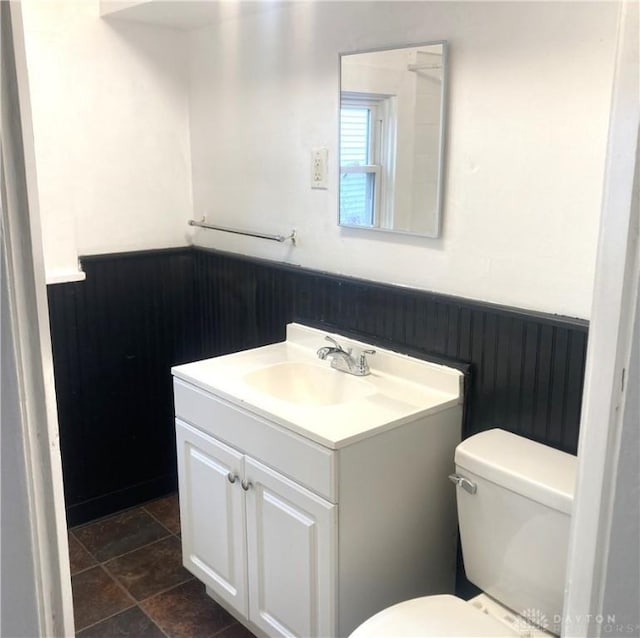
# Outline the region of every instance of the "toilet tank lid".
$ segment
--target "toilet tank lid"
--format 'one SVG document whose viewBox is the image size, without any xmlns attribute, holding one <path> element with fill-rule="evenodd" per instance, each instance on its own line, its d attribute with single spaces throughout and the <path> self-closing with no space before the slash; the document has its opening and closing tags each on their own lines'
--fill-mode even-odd
<svg viewBox="0 0 640 638">
<path fill-rule="evenodd" d="M 455 453 L 455 463 L 458 468 L 464 469 L 501 486 L 554 509 L 570 514 L 574 495 L 577 457 L 500 429 L 492 429 L 469 437 L 457 446 Z"/>
</svg>

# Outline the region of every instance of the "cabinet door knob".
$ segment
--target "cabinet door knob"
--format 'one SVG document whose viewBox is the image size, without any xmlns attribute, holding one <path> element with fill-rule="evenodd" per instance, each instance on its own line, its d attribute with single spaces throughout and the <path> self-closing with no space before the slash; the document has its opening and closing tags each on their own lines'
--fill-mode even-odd
<svg viewBox="0 0 640 638">
<path fill-rule="evenodd" d="M 252 483 L 249 481 L 245 479 L 244 478 L 241 482 L 242 489 L 246 491 L 247 491 L 252 487 Z"/>
<path fill-rule="evenodd" d="M 230 472 L 227 474 L 227 478 L 231 484 L 235 483 L 238 477 L 238 476 L 236 473 Z"/>
</svg>

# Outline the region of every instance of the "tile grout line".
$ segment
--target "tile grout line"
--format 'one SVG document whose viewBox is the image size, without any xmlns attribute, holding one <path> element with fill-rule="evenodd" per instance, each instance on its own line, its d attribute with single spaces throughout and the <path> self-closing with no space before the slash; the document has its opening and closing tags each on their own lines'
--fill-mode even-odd
<svg viewBox="0 0 640 638">
<path fill-rule="evenodd" d="M 160 630 L 167 638 L 176 638 L 176 636 L 172 636 L 162 625 L 159 621 L 158 621 L 150 614 L 146 611 L 142 605 L 142 603 L 146 602 L 151 600 L 157 596 L 164 594 L 178 588 L 179 587 L 196 579 L 191 574 L 190 578 L 181 583 L 175 585 L 146 598 L 138 603 L 138 606 L 141 610 Z"/>
<path fill-rule="evenodd" d="M 85 572 L 96 567 L 102 566 L 100 562 L 93 554 L 75 534 L 71 529 L 68 529 L 68 533 L 73 536 L 75 540 L 80 546 L 89 556 L 95 563 L 85 568 L 72 573 L 70 568 L 70 574 L 72 578 Z"/>
<path fill-rule="evenodd" d="M 80 539 L 77 535 L 74 530 L 87 528 L 96 523 L 105 521 L 119 516 L 124 513 L 131 511 L 135 509 L 139 509 L 145 513 L 162 527 L 166 531 L 166 535 L 139 547 L 143 547 L 159 540 L 163 540 L 169 536 L 174 535 L 170 530 L 151 514 L 144 509 L 144 506 L 138 506 L 135 508 L 130 508 L 114 514 L 110 516 L 102 518 L 84 525 L 73 528 L 68 528 L 67 530 L 87 553 L 99 564 L 102 564 L 136 550 L 134 549 L 117 555 L 104 560 L 100 560 Z"/>
<path fill-rule="evenodd" d="M 137 606 L 137 601 L 130 592 L 126 590 L 126 589 L 113 575 L 109 573 L 103 565 L 100 565 L 100 567 L 103 571 Z"/>
<path fill-rule="evenodd" d="M 144 549 L 175 536 L 170 533 L 168 535 L 156 540 L 104 562 L 99 565 L 105 572 L 130 598 L 134 600 L 135 604 L 145 616 L 149 618 L 168 638 L 172 638 L 162 628 L 155 619 L 146 612 L 141 603 L 151 599 L 155 596 L 182 585 L 195 579 L 194 575 L 189 574 L 185 580 L 145 598 L 140 600 L 136 599 L 120 582 L 116 576 L 109 571 L 107 564 L 116 560 L 124 557 L 134 552 Z"/>
<path fill-rule="evenodd" d="M 77 536 L 71 529 L 67 529 L 68 533 L 73 536 L 73 537 L 78 543 L 89 555 L 97 564 L 101 563 Z M 85 571 L 87 570 L 83 570 L 81 571 Z M 92 565 L 95 566 L 97 565 Z M 76 572 L 79 573 L 81 572 Z"/>
<path fill-rule="evenodd" d="M 138 605 L 141 609 L 161 630 L 168 638 L 174 638 L 163 629 L 159 622 L 154 619 L 151 615 L 147 613 L 142 605 L 142 603 L 149 601 L 160 595 L 165 594 L 186 584 L 197 580 L 195 576 L 190 575 L 190 578 L 181 583 L 179 583 L 173 586 L 150 596 L 141 601 L 138 602 Z M 213 638 L 220 635 L 231 627 L 236 624 L 243 626 L 234 616 L 227 612 L 230 616 L 231 622 L 222 628 L 214 634 L 210 637 Z M 219 606 L 215 600 L 211 599 L 212 604 Z"/>
<path fill-rule="evenodd" d="M 75 633 L 76 636 L 80 633 L 88 629 L 92 628 L 101 623 L 111 619 L 120 614 L 139 606 L 136 604 L 134 604 L 129 607 L 125 608 L 114 613 L 86 626 L 79 630 L 76 630 Z"/>
<path fill-rule="evenodd" d="M 74 622 L 74 630 L 75 634 L 94 626 L 116 615 L 134 607 L 137 606 L 137 602 L 103 566 L 103 565 L 98 559 L 77 536 L 72 529 L 68 529 L 68 532 L 96 563 L 83 570 L 78 571 L 71 575 L 73 577 L 95 568 L 100 568 L 103 573 L 112 581 L 114 582 L 119 589 L 123 591 L 126 595 L 133 603 L 132 605 L 121 610 L 111 615 L 101 619 L 96 622 L 86 626 L 79 630 L 77 630 Z"/>
<path fill-rule="evenodd" d="M 133 603 L 133 604 L 82 628 L 76 634 L 94 627 L 99 624 L 115 617 L 134 608 L 138 608 L 141 613 L 153 623 L 166 638 L 175 638 L 152 616 L 146 611 L 142 604 L 151 600 L 158 596 L 165 594 L 197 579 L 191 573 L 185 580 L 163 590 L 157 592 L 141 600 L 135 599 L 117 579 L 105 567 L 106 563 L 138 550 L 131 550 L 131 551 L 80 571 L 75 574 L 80 574 L 91 569 L 98 567 L 122 590 Z M 242 625 L 237 619 L 231 616 L 231 622 L 211 636 L 214 638 L 221 635 L 231 627 L 236 624 Z M 136 549 L 142 549 L 166 539 L 168 536 L 162 538 L 142 546 Z M 89 554 L 96 560 L 92 554 Z"/>
<path fill-rule="evenodd" d="M 163 527 L 171 534 L 175 536 L 179 533 L 174 532 L 158 518 L 151 512 L 147 510 L 145 505 L 141 506 L 141 508 L 153 519 Z"/>
<path fill-rule="evenodd" d="M 83 574 L 88 571 L 95 568 L 100 567 L 102 566 L 99 562 L 81 570 L 75 572 L 71 574 L 72 578 L 79 575 Z"/>
<path fill-rule="evenodd" d="M 220 635 L 231 627 L 236 624 L 240 625 L 246 629 L 246 627 L 239 622 L 235 617 L 231 616 L 233 622 L 214 634 L 213 634 L 211 638 L 215 638 L 216 636 L 220 636 Z"/>
<path fill-rule="evenodd" d="M 101 566 L 111 562 L 122 558 L 137 551 L 144 549 L 150 546 L 166 540 L 174 535 L 170 533 L 166 535 L 135 548 L 107 559 L 103 561 L 98 561 Z"/>
<path fill-rule="evenodd" d="M 173 585 L 150 595 L 145 598 L 138 601 L 138 604 L 142 605 L 141 604 L 149 601 L 157 596 L 167 593 L 196 579 L 193 575 L 189 573 L 186 579 Z"/>
<path fill-rule="evenodd" d="M 74 627 L 77 633 L 86 629 L 115 616 L 120 613 L 137 606 L 137 602 L 133 596 L 110 574 L 104 568 L 100 563 L 99 565 L 95 566 L 103 571 L 106 576 L 123 592 L 132 603 L 130 606 L 121 609 L 114 613 L 99 620 L 92 624 L 82 628 L 81 630 L 78 630 Z"/>
<path fill-rule="evenodd" d="M 132 609 L 137 608 L 166 638 L 173 638 L 155 619 L 146 612 L 141 603 L 148 601 L 157 596 L 168 592 L 194 580 L 194 576 L 190 574 L 186 579 L 139 601 L 120 583 L 116 576 L 111 574 L 107 567 L 108 563 L 173 537 L 181 543 L 181 538 L 175 533 L 157 517 L 143 505 L 139 505 L 98 520 L 107 520 L 118 516 L 126 511 L 138 509 L 147 515 L 165 531 L 166 535 L 133 549 L 101 561 L 78 537 L 74 530 L 88 527 L 98 521 L 93 521 L 76 528 L 67 528 L 68 533 L 88 555 L 96 563 L 86 568 L 73 573 L 73 576 L 79 575 L 97 567 L 121 590 L 133 604 L 86 626 L 79 630 L 74 629 L 76 635 L 101 623 Z M 226 630 L 230 625 L 221 630 Z M 214 635 L 220 635 L 220 631 Z"/>
<path fill-rule="evenodd" d="M 120 582 L 116 575 L 112 574 L 107 567 L 108 563 L 115 561 L 137 551 L 139 551 L 166 540 L 174 535 L 169 535 L 140 547 L 136 549 L 104 562 L 99 565 L 115 583 L 116 582 L 120 588 L 126 592 L 128 596 L 132 598 L 141 609 L 140 603 L 153 597 L 155 594 L 141 600 L 136 599 Z M 177 586 L 185 583 L 195 578 L 191 574 L 190 577 L 174 586 Z M 170 587 L 162 591 L 167 591 L 171 589 Z M 156 593 L 162 593 L 161 591 Z"/>
<path fill-rule="evenodd" d="M 140 509 L 144 506 L 138 503 L 137 505 L 133 505 L 105 515 L 100 516 L 87 522 L 81 523 L 72 527 L 67 527 L 68 531 L 80 530 L 98 523 L 100 523 L 135 510 Z"/>
<path fill-rule="evenodd" d="M 91 526 L 97 523 L 104 522 L 137 509 L 143 510 L 152 517 L 164 527 L 168 529 L 162 522 L 149 511 L 145 508 L 149 504 L 176 496 L 179 496 L 177 491 L 168 495 L 147 501 L 141 504 L 134 505 L 97 518 L 71 527 L 67 526 L 67 531 L 75 535 L 75 530 L 80 530 Z"/>
<path fill-rule="evenodd" d="M 108 563 L 114 560 L 119 559 L 139 550 L 146 548 L 149 546 L 165 540 L 171 537 L 175 537 L 179 539 L 176 535 L 169 532 L 168 534 L 143 545 L 101 561 L 92 553 L 78 540 L 78 541 L 96 563 L 88 567 L 73 573 L 73 576 L 83 573 L 93 568 L 100 566 L 104 566 Z"/>
<path fill-rule="evenodd" d="M 189 577 L 183 581 L 165 589 L 157 592 L 138 602 L 138 606 L 141 610 L 167 638 L 173 638 L 156 619 L 147 612 L 143 606 L 143 603 L 147 602 L 161 595 L 165 594 L 196 579 L 191 573 Z M 141 505 L 142 509 L 153 519 L 166 529 L 173 536 L 181 543 L 181 539 L 178 535 L 179 532 L 174 532 L 150 511 L 146 507 L 146 505 Z"/>
<path fill-rule="evenodd" d="M 160 631 L 162 634 L 168 638 L 175 638 L 175 636 L 172 636 L 164 630 L 164 628 L 159 624 L 148 614 L 140 607 L 141 611 L 147 616 Z"/>
<path fill-rule="evenodd" d="M 78 574 L 82 573 L 90 569 L 99 568 L 106 574 L 108 578 L 116 584 L 118 588 L 124 592 L 133 604 L 99 620 L 76 631 L 76 634 L 112 618 L 133 608 L 136 607 L 168 638 L 172 638 L 158 623 L 155 619 L 146 612 L 140 603 L 150 600 L 156 596 L 169 591 L 195 579 L 195 577 L 191 575 L 183 581 L 139 601 L 118 581 L 118 579 L 107 570 L 103 562 L 76 573 Z M 160 541 L 154 541 L 137 549 L 145 548 Z M 165 537 L 158 540 L 164 540 L 169 537 Z"/>
</svg>

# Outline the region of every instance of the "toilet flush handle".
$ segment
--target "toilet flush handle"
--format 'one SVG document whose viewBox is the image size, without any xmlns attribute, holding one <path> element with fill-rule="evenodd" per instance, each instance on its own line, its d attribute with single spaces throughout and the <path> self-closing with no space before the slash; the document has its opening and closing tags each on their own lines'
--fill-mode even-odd
<svg viewBox="0 0 640 638">
<path fill-rule="evenodd" d="M 477 490 L 477 485 L 468 479 L 458 474 L 454 473 L 449 475 L 449 479 L 458 486 L 462 488 L 471 494 L 475 494 Z"/>
</svg>

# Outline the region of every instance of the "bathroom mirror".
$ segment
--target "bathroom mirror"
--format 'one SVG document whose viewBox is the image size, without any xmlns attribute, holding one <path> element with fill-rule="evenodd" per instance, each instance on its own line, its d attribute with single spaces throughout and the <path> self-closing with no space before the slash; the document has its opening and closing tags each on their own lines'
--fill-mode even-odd
<svg viewBox="0 0 640 638">
<path fill-rule="evenodd" d="M 443 157 L 444 144 L 447 47 L 444 40 L 423 45 L 340 55 L 339 180 L 339 225 L 433 237 L 439 236 L 442 209 Z"/>
</svg>

